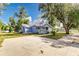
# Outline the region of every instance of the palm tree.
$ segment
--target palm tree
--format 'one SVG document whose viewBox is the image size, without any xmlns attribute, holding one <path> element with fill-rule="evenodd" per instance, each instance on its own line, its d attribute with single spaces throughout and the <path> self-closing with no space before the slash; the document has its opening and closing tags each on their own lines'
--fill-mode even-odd
<svg viewBox="0 0 79 59">
<path fill-rule="evenodd" d="M 19 33 L 19 31 L 21 28 L 22 24 L 28 24 L 29 22 L 29 20 L 25 18 L 29 17 L 28 16 L 24 7 L 22 6 L 20 6 L 19 11 L 18 13 L 15 13 L 15 15 L 18 19 L 16 29 Z"/>
<path fill-rule="evenodd" d="M 16 15 L 16 16 L 21 19 L 21 18 L 25 18 L 29 16 L 27 15 L 24 7 L 22 6 L 19 7 L 19 12 L 14 14 Z"/>
</svg>

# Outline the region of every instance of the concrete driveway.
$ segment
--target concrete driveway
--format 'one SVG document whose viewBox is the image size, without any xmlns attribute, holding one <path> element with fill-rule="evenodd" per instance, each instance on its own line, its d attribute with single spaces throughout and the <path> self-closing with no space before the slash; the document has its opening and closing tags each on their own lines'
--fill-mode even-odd
<svg viewBox="0 0 79 59">
<path fill-rule="evenodd" d="M 33 36 L 24 36 L 26 37 L 13 38 L 9 39 L 5 39 L 2 45 L 4 46 L 0 48 L 0 55 L 5 56 L 41 56 L 39 55 L 44 56 L 54 56 L 59 55 L 63 56 L 64 54 L 64 56 L 69 55 L 73 55 L 71 56 L 75 55 L 79 55 L 79 48 L 70 46 L 66 46 L 62 48 L 58 48 L 50 46 L 51 44 L 51 42 L 46 42 L 43 40 L 48 38 L 44 38 Z"/>
</svg>

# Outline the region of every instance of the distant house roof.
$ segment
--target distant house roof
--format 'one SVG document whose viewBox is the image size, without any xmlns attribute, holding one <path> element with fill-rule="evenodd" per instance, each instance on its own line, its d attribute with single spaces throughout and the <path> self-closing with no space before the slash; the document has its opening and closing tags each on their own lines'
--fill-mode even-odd
<svg viewBox="0 0 79 59">
<path fill-rule="evenodd" d="M 40 18 L 36 20 L 27 25 L 28 24 L 23 24 L 21 25 L 27 27 L 34 26 L 38 26 L 42 27 L 43 26 L 47 26 L 52 27 L 48 22 L 47 20 Z"/>
<path fill-rule="evenodd" d="M 33 26 L 45 26 L 43 25 L 48 24 L 48 21 L 41 18 L 40 18 L 36 20 L 30 25 Z"/>
</svg>

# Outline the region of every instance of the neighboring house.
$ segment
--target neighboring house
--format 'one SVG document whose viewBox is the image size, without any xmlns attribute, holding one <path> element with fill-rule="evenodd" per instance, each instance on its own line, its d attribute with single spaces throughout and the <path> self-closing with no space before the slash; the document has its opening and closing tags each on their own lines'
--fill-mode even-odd
<svg viewBox="0 0 79 59">
<path fill-rule="evenodd" d="M 55 28 L 58 29 L 58 32 L 64 32 L 65 31 L 63 27 L 63 24 L 59 21 L 57 21 L 56 24 Z"/>
</svg>

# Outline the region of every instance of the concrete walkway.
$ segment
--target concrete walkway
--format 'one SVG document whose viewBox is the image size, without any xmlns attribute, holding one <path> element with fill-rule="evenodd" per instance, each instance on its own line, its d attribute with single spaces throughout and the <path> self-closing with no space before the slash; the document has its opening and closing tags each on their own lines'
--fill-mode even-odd
<svg viewBox="0 0 79 59">
<path fill-rule="evenodd" d="M 13 38 L 9 39 L 5 39 L 2 45 L 4 46 L 0 48 L 0 55 L 5 56 L 41 56 L 39 55 L 43 56 L 41 55 L 48 56 L 57 56 L 58 55 L 65 56 L 69 55 L 67 56 L 73 55 L 71 56 L 75 55 L 77 56 L 78 54 L 79 56 L 79 48 L 78 47 L 68 46 L 67 46 L 60 48 L 52 47 L 51 45 L 53 41 L 54 43 L 53 39 L 51 43 L 50 41 L 45 42 L 45 40 L 48 38 L 44 38 L 32 36 L 24 36 L 26 37 Z"/>
</svg>

